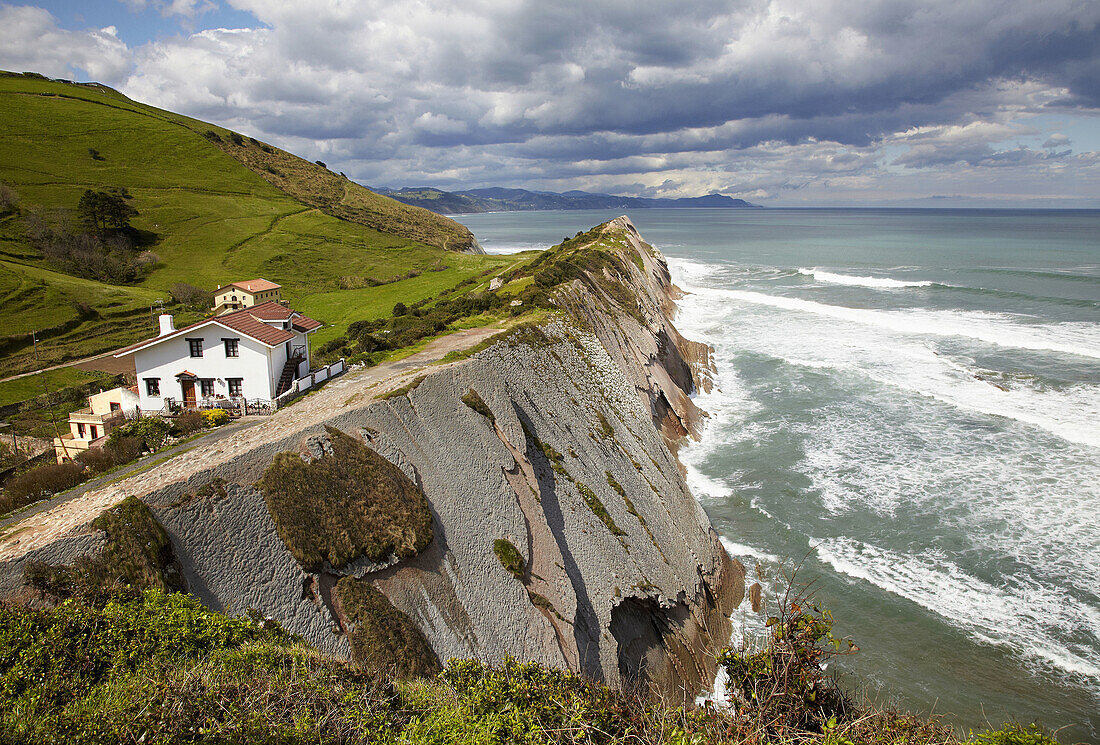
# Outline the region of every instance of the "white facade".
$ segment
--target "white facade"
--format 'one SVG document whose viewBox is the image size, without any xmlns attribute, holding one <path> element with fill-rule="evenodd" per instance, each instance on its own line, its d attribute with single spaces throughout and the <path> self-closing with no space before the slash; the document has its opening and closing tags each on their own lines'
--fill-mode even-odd
<svg viewBox="0 0 1100 745">
<path fill-rule="evenodd" d="M 162 410 L 170 398 L 177 404 L 206 402 L 210 399 L 229 399 L 236 398 L 273 400 L 288 356 L 298 350 L 304 357 L 295 373 L 295 378 L 308 373 L 310 368 L 307 335 L 289 328 L 289 323 L 280 321 L 269 323 L 276 328 L 287 327 L 294 335 L 294 339 L 271 346 L 214 320 L 183 331 L 162 340 L 155 340 L 133 353 L 141 408 L 144 412 Z M 201 343 L 201 354 L 192 357 L 193 341 Z M 231 356 L 234 344 L 225 342 L 236 342 L 236 356 Z"/>
</svg>

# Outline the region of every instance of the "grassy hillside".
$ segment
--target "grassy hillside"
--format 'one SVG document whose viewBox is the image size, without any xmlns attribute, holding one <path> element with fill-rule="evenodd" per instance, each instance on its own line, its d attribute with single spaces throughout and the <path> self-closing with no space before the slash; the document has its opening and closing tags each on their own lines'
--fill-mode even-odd
<svg viewBox="0 0 1100 745">
<path fill-rule="evenodd" d="M 321 166 L 216 126 L 141 104 L 103 86 L 52 81 L 32 76 L 1 74 L 0 79 L 0 129 L 5 133 L 0 178 L 19 198 L 16 208 L 0 211 L 0 373 L 13 374 L 38 367 L 24 334 L 38 330 L 43 365 L 85 356 L 136 340 L 153 331 L 150 306 L 159 300 L 171 302 L 168 290 L 178 281 L 209 289 L 230 281 L 261 276 L 284 285 L 287 300 L 308 306 L 325 322 L 324 303 L 309 303 L 310 296 L 335 294 L 434 270 L 450 273 L 449 283 L 509 260 L 455 253 L 475 245 L 469 230 L 443 217 L 381 197 Z M 46 261 L 29 240 L 27 215 L 38 214 L 58 221 L 74 209 L 85 189 L 127 188 L 138 213 L 132 226 L 156 237 L 148 247 L 160 262 L 134 286 L 117 286 L 65 274 Z M 192 321 L 200 315 L 193 313 L 177 320 Z"/>
</svg>

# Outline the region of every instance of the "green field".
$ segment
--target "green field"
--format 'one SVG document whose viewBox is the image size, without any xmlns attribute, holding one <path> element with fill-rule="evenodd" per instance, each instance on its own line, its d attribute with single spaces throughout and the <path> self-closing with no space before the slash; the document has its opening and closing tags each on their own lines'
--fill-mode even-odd
<svg viewBox="0 0 1100 745">
<path fill-rule="evenodd" d="M 317 333 L 321 340 L 340 335 L 348 322 L 388 312 L 398 300 L 408 303 L 434 295 L 488 269 L 509 264 L 516 259 L 453 252 L 473 245 L 469 231 L 447 218 L 382 197 L 321 166 L 259 142 L 232 136 L 228 130 L 129 100 L 117 92 L 101 86 L 50 81 L 32 76 L 0 74 L 0 126 L 4 139 L 0 181 L 16 192 L 19 206 L 0 215 L 0 377 L 117 348 L 153 333 L 151 306 L 162 300 L 175 313 L 169 290 L 178 281 L 208 289 L 233 281 L 261 277 L 284 285 L 284 296 L 293 306 L 333 326 Z M 135 228 L 156 234 L 149 248 L 160 262 L 134 286 L 117 286 L 65 274 L 48 264 L 28 239 L 27 219 L 33 213 L 54 219 L 74 210 L 85 189 L 126 188 L 139 215 L 131 221 Z M 28 334 L 35 330 L 39 339 L 40 363 L 36 363 Z M 199 319 L 200 312 L 177 317 L 177 324 Z"/>
</svg>

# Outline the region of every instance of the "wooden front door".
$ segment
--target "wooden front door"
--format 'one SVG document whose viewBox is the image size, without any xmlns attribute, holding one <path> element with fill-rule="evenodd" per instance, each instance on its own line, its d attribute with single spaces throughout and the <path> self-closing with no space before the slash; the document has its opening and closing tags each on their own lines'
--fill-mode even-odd
<svg viewBox="0 0 1100 745">
<path fill-rule="evenodd" d="M 182 390 L 184 407 L 191 409 L 196 407 L 196 402 L 195 381 L 185 379 L 180 381 Z"/>
</svg>

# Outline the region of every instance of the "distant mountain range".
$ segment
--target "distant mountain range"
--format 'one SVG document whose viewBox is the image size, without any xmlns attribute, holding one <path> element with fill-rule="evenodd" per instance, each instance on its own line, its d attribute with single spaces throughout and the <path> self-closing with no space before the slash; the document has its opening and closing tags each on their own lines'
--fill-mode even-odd
<svg viewBox="0 0 1100 745">
<path fill-rule="evenodd" d="M 391 189 L 370 187 L 377 193 L 410 205 L 421 207 L 442 214 L 454 214 L 499 211 L 605 209 L 680 208 L 757 208 L 745 200 L 717 194 L 696 197 L 671 199 L 618 196 L 573 190 L 562 193 L 495 187 L 449 192 L 430 187 Z"/>
</svg>

